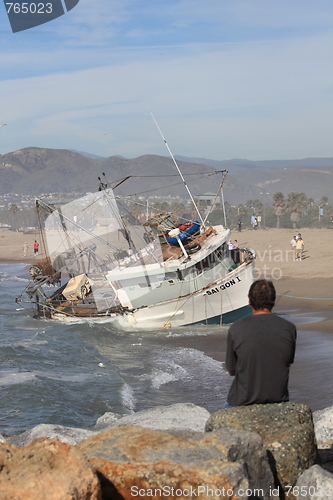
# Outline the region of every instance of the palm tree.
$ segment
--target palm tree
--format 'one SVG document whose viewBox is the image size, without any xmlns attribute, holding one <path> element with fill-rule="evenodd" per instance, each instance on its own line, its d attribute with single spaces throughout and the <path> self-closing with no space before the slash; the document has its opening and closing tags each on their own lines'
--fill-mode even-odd
<svg viewBox="0 0 333 500">
<path fill-rule="evenodd" d="M 141 204 L 143 203 L 138 203 L 134 202 L 130 211 L 131 216 L 134 218 L 135 222 L 136 225 L 137 223 L 140 218 L 144 213 L 145 211 L 145 207 Z"/>
<path fill-rule="evenodd" d="M 152 209 L 155 213 L 168 212 L 169 208 L 169 204 L 166 202 L 157 202 L 153 203 Z"/>
<path fill-rule="evenodd" d="M 280 217 L 283 213 L 285 207 L 285 203 L 284 196 L 282 192 L 278 192 L 273 195 L 274 204 L 273 202 L 273 204 L 276 216 L 277 216 L 277 228 L 281 227 L 280 226 Z"/>
<path fill-rule="evenodd" d="M 301 214 L 305 212 L 307 207 L 308 201 L 305 193 L 290 192 L 287 196 L 288 196 L 287 201 L 287 209 L 290 214 L 290 218 L 293 223 L 293 228 L 296 229 L 296 223 L 299 221 Z"/>
<path fill-rule="evenodd" d="M 18 208 L 16 204 L 14 203 L 10 203 L 8 208 L 12 215 L 13 219 L 13 229 L 16 230 L 16 214 L 18 210 Z"/>
</svg>

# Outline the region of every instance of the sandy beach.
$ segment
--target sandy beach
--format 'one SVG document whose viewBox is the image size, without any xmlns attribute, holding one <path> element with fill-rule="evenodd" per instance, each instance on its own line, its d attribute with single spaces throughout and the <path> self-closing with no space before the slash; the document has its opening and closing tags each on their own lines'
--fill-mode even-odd
<svg viewBox="0 0 333 500">
<path fill-rule="evenodd" d="M 316 313 L 324 312 L 325 319 L 319 322 L 315 319 L 316 323 L 309 322 L 298 326 L 299 329 L 317 329 L 333 331 L 333 288 L 332 284 L 333 270 L 333 256 L 332 251 L 333 229 L 309 229 L 305 228 L 294 232 L 288 229 L 271 229 L 249 230 L 239 233 L 234 232 L 232 237 L 238 240 L 239 245 L 253 248 L 256 252 L 256 278 L 266 278 L 273 279 L 278 295 L 275 309 L 281 311 L 295 309 L 307 310 Z M 304 243 L 304 259 L 300 261 L 295 261 L 290 245 L 291 238 L 301 232 Z"/>
<path fill-rule="evenodd" d="M 295 262 L 290 246 L 290 242 L 294 234 L 300 232 L 287 229 L 271 229 L 245 230 L 241 232 L 233 231 L 232 236 L 232 241 L 237 239 L 240 247 L 244 246 L 253 248 L 256 252 L 256 278 L 267 278 L 273 280 L 278 294 L 277 307 L 279 311 L 294 309 L 304 309 L 315 312 L 325 312 L 325 320 L 316 323 L 316 328 L 325 329 L 333 331 L 333 288 L 332 284 L 333 270 L 333 254 L 332 249 L 333 229 L 309 229 L 305 228 L 300 231 L 305 245 L 304 260 Z M 37 234 L 25 234 L 4 229 L 0 229 L 0 263 L 26 262 L 28 266 L 43 256 L 41 248 L 40 257 L 33 256 L 33 244 L 35 240 L 39 241 Z M 27 257 L 23 257 L 23 245 L 26 241 L 29 248 Z M 298 328 L 309 329 L 313 328 L 313 323 L 305 323 Z"/>
</svg>

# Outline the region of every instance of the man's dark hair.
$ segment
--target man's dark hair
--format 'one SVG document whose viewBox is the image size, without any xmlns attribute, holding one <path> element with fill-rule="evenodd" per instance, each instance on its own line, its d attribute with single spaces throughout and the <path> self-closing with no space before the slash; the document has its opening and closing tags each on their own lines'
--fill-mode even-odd
<svg viewBox="0 0 333 500">
<path fill-rule="evenodd" d="M 253 282 L 249 290 L 248 296 L 250 304 L 253 309 L 258 310 L 267 309 L 271 311 L 274 306 L 276 297 L 276 293 L 275 288 L 272 282 L 266 279 L 256 280 L 258 281 Z"/>
</svg>

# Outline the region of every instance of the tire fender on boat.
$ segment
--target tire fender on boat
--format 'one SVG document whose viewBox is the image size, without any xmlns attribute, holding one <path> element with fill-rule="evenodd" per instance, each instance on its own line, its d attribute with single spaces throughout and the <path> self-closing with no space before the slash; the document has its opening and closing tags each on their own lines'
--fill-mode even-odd
<svg viewBox="0 0 333 500">
<path fill-rule="evenodd" d="M 199 244 L 195 244 L 187 248 L 186 249 L 187 254 L 190 255 L 195 253 L 201 249 L 201 245 Z"/>
</svg>

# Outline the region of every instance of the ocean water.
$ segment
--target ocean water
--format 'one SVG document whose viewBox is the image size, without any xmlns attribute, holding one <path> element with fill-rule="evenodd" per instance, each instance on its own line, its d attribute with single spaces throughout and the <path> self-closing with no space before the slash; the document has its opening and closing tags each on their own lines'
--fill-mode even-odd
<svg viewBox="0 0 333 500">
<path fill-rule="evenodd" d="M 227 327 L 199 327 L 141 332 L 119 332 L 110 323 L 96 324 L 78 323 L 69 325 L 43 320 L 34 319 L 29 305 L 16 304 L 15 299 L 29 282 L 25 264 L 0 265 L 0 431 L 8 435 L 22 432 L 41 423 L 47 423 L 75 427 L 88 428 L 94 425 L 98 417 L 109 411 L 121 414 L 127 414 L 158 405 L 168 405 L 180 402 L 190 402 L 206 408 L 210 412 L 216 411 L 224 406 L 231 378 L 222 368 L 226 344 Z M 333 333 L 299 330 L 296 359 L 291 371 L 290 384 L 290 396 L 292 401 L 306 403 L 314 410 L 333 405 L 333 390 L 331 380 L 331 362 L 333 354 Z M 288 311 L 288 319 L 298 324 L 305 321 L 314 323 L 325 317 L 320 313 L 310 319 L 306 311 Z"/>
</svg>

